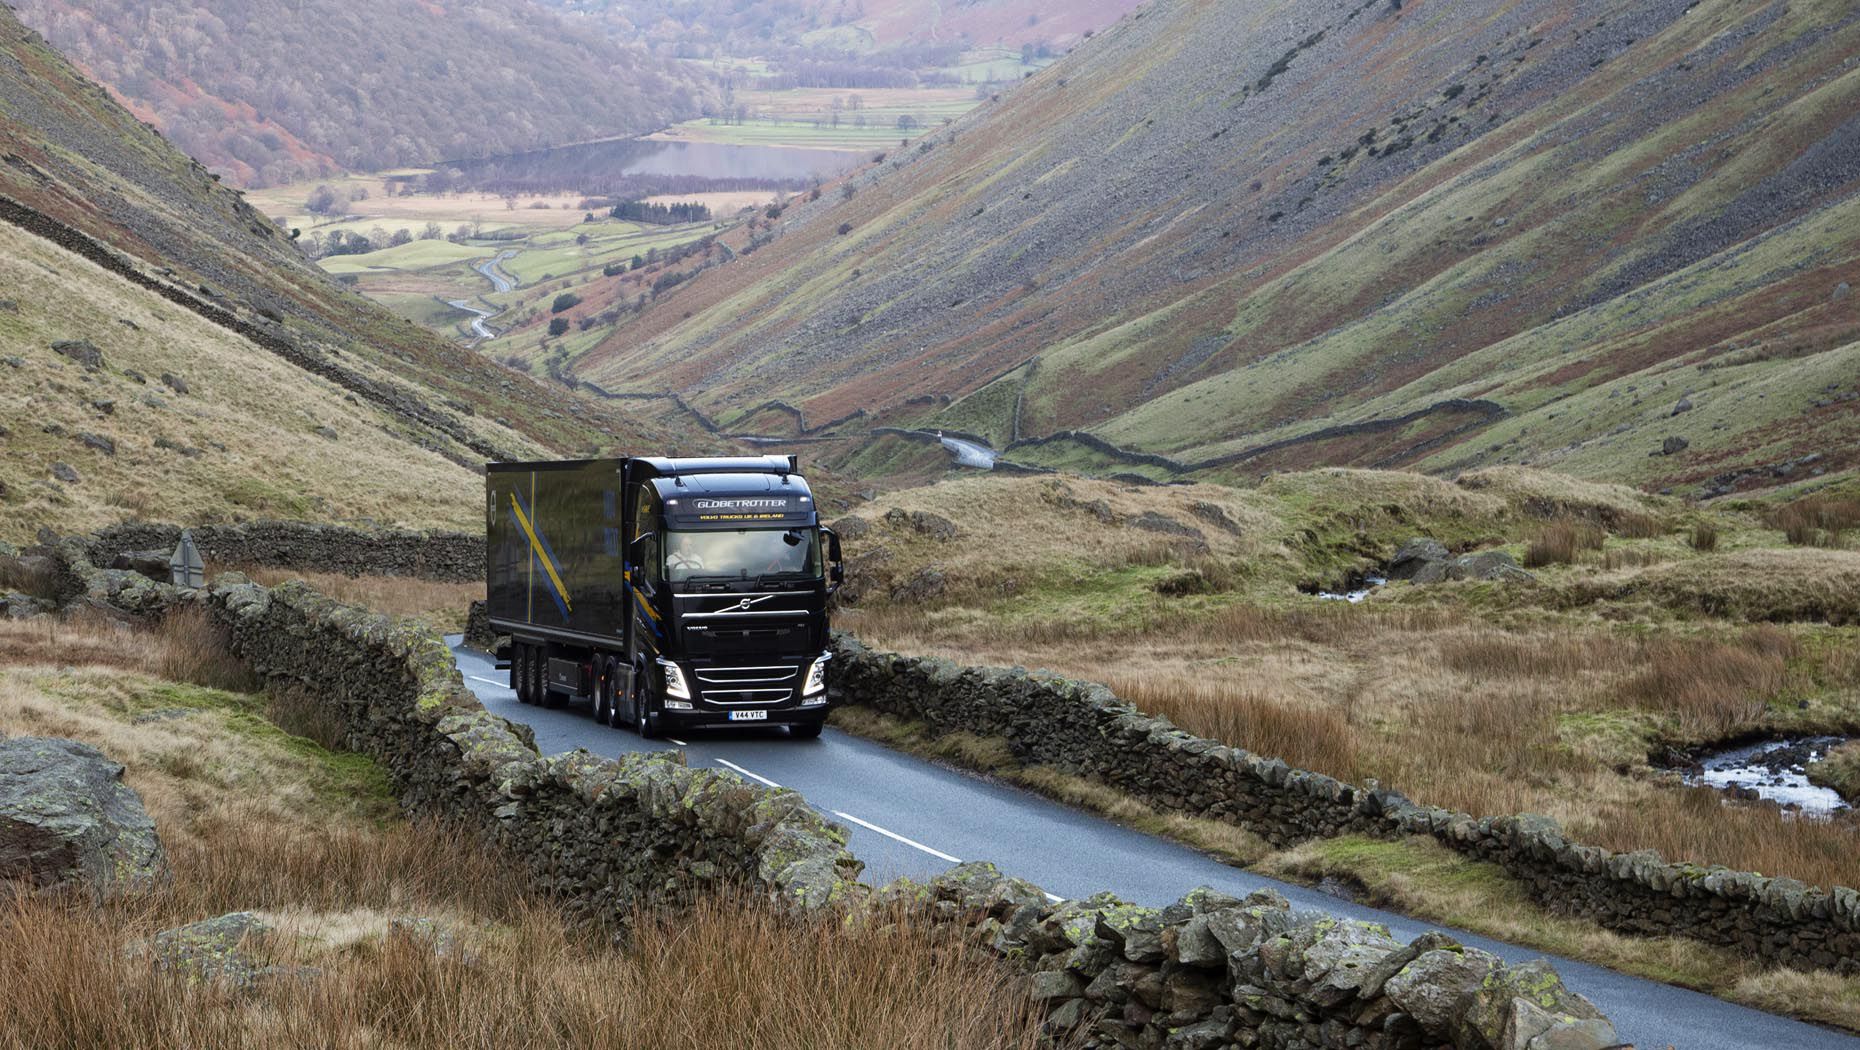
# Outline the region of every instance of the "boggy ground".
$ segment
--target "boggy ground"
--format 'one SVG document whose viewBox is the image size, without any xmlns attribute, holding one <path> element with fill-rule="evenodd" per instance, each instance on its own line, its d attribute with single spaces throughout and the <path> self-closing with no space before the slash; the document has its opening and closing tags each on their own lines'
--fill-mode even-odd
<svg viewBox="0 0 1860 1050">
<path fill-rule="evenodd" d="M 1785 535 L 1791 517 L 1759 502 L 1708 509 L 1546 474 L 1505 469 L 1468 475 L 1457 484 L 1416 475 L 1341 470 L 1277 476 L 1250 490 L 1205 486 L 1134 488 L 1075 479 L 974 477 L 888 495 L 858 513 L 870 526 L 850 543 L 853 607 L 839 621 L 869 644 L 983 664 L 1042 667 L 1111 685 L 1121 696 L 1192 731 L 1357 783 L 1373 778 L 1420 801 L 1483 815 L 1546 812 L 1581 841 L 1829 884 L 1860 885 L 1855 821 L 1794 820 L 1766 806 L 1731 806 L 1660 767 L 1686 749 L 1758 735 L 1856 732 L 1860 722 L 1860 555 L 1846 548 L 1841 514 L 1821 514 L 1822 530 Z M 1432 535 L 1455 549 L 1502 549 L 1535 566 L 1536 582 L 1394 583 L 1357 606 L 1317 600 L 1299 589 L 1370 571 L 1412 535 Z M 957 531 L 941 529 L 911 512 L 943 514 Z M 1839 488 L 1810 506 L 1843 506 Z"/>
<path fill-rule="evenodd" d="M 380 767 L 278 729 L 266 712 L 313 736 L 325 735 L 306 705 L 176 681 L 193 677 L 242 685 L 202 620 L 183 617 L 162 633 L 133 631 L 102 621 L 0 625 L 0 735 L 60 735 L 94 744 L 128 767 L 127 780 L 144 798 L 169 852 L 174 881 L 159 892 L 111 904 L 22 897 L 0 903 L 0 940 L 33 949 L 0 953 L 0 1048 L 366 1047 L 707 1047 L 750 1044 L 773 1048 L 1031 1048 L 1038 1029 L 1023 987 L 974 955 L 907 924 L 855 930 L 787 922 L 753 901 L 714 901 L 683 917 L 640 915 L 627 942 L 572 925 L 529 889 L 519 868 L 463 836 L 401 820 Z M 255 911 L 275 932 L 243 944 L 255 963 L 315 969 L 259 981 L 251 990 L 159 970 L 126 950 L 156 931 L 238 910 Z M 393 920 L 426 920 L 397 931 Z"/>
</svg>

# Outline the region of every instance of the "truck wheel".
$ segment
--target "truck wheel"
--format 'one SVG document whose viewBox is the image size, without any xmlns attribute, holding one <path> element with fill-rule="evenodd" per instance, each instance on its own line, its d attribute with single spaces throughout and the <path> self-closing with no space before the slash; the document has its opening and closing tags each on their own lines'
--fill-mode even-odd
<svg viewBox="0 0 1860 1050">
<path fill-rule="evenodd" d="M 654 739 L 660 734 L 657 720 L 649 711 L 649 694 L 643 689 L 635 689 L 633 708 L 635 732 L 643 739 Z"/>
<path fill-rule="evenodd" d="M 520 703 L 527 705 L 534 702 L 531 690 L 530 668 L 531 664 L 531 647 L 526 644 L 517 644 L 513 653 L 512 668 L 513 687 Z"/>
<path fill-rule="evenodd" d="M 819 738 L 823 729 L 823 725 L 819 723 L 789 726 L 790 735 L 797 739 L 805 739 L 809 740 Z"/>
</svg>

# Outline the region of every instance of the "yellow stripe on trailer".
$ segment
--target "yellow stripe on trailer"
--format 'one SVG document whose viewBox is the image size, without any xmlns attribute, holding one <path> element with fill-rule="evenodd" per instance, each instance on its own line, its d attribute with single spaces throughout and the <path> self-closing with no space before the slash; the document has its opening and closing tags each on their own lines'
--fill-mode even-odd
<svg viewBox="0 0 1860 1050">
<path fill-rule="evenodd" d="M 552 585 L 564 606 L 572 612 L 572 603 L 564 585 L 543 547 L 520 503 L 513 493 L 511 500 L 513 512 L 520 526 L 528 537 L 534 556 L 542 565 Z"/>
</svg>

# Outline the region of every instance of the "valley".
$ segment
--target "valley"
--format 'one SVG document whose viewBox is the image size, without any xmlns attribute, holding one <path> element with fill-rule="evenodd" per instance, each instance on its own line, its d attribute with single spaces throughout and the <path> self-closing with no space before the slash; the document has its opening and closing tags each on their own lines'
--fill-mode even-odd
<svg viewBox="0 0 1860 1050">
<path fill-rule="evenodd" d="M 50 946 L 40 967 L 0 964 L 0 1048 L 60 1045 L 622 1046 L 1475 1050 L 1860 1046 L 1860 193 L 1860 10 L 1817 0 L 1510 0 L 1475 12 L 1420 0 L 919 3 L 915 0 L 540 0 L 217 6 L 31 3 L 0 11 L 0 883 L 29 885 L 0 927 Z M 163 847 L 145 874 L 34 845 L 46 768 L 109 803 L 72 802 Z M 182 528 L 205 562 L 205 587 L 170 582 Z M 313 35 L 327 61 L 260 68 Z M 206 963 L 167 946 L 229 935 Z"/>
</svg>

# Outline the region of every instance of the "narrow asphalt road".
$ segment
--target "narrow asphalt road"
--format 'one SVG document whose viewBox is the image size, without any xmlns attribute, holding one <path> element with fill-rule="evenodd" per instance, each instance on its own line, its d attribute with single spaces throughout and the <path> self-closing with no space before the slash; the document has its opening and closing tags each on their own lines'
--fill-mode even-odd
<svg viewBox="0 0 1860 1050">
<path fill-rule="evenodd" d="M 500 311 L 489 310 L 473 305 L 467 300 L 449 300 L 448 305 L 475 315 L 469 325 L 480 341 L 490 340 L 496 338 L 496 333 L 489 328 L 486 322 L 499 315 Z"/>
<path fill-rule="evenodd" d="M 499 253 L 493 258 L 474 267 L 481 275 L 492 282 L 494 292 L 499 293 L 509 292 L 518 286 L 519 282 L 500 268 L 500 264 L 520 254 L 517 250 L 507 250 Z"/>
<path fill-rule="evenodd" d="M 1383 923 L 1403 941 L 1437 927 L 1230 867 L 1179 844 L 1129 830 L 1022 790 L 929 763 L 829 728 L 818 741 L 790 740 L 782 730 L 748 730 L 651 741 L 592 722 L 584 704 L 553 710 L 521 705 L 507 685 L 509 674 L 453 636 L 448 639 L 466 683 L 490 711 L 534 728 L 539 747 L 547 754 L 579 748 L 610 757 L 629 751 L 680 749 L 690 765 L 727 769 L 750 780 L 796 789 L 822 814 L 853 829 L 851 850 L 867 864 L 866 879 L 876 885 L 899 876 L 927 879 L 961 860 L 987 860 L 1060 896 L 1081 896 L 1107 889 L 1142 905 L 1161 906 L 1204 884 L 1238 896 L 1259 888 L 1275 888 L 1297 907 Z M 1860 1039 L 1580 962 L 1551 957 L 1568 985 L 1598 1004 L 1615 1023 L 1621 1036 L 1644 1049 L 1671 1046 L 1687 1050 L 1860 1050 Z M 1516 962 L 1546 955 L 1449 928 L 1459 940 Z"/>
</svg>

